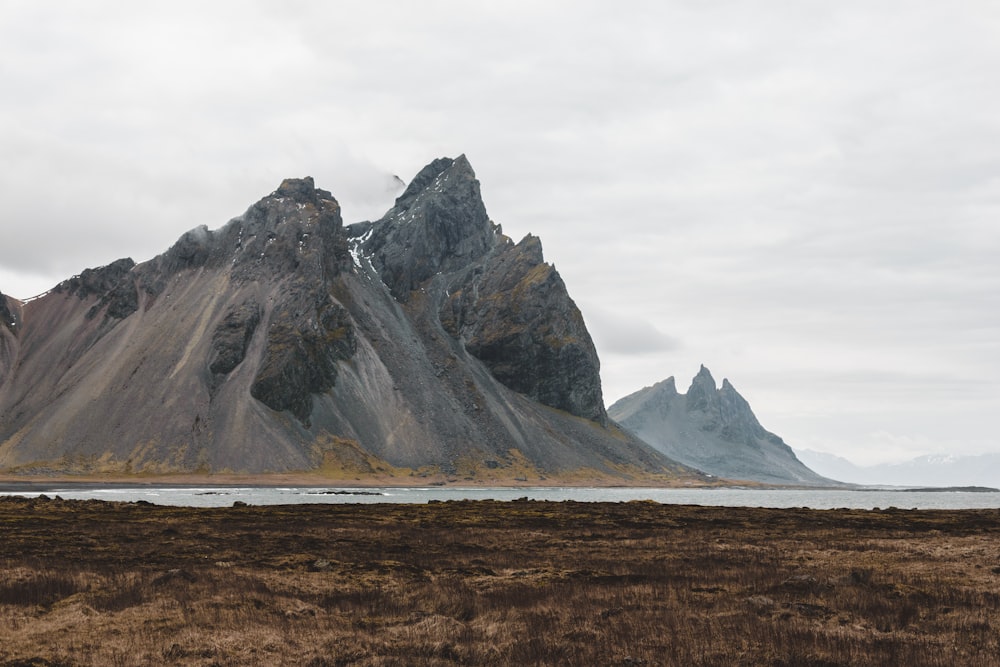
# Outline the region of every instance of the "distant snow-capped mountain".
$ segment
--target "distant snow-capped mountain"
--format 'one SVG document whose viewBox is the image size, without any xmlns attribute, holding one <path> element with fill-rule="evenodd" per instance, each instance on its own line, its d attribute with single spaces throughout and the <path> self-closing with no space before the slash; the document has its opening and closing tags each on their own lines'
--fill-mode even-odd
<svg viewBox="0 0 1000 667">
<path fill-rule="evenodd" d="M 808 467 L 822 475 L 853 483 L 873 485 L 924 486 L 977 486 L 1000 487 L 1000 453 L 972 455 L 932 454 L 918 457 L 904 462 L 886 463 L 868 466 L 860 466 L 842 457 L 832 454 L 805 449 L 795 449 L 796 455 Z"/>
</svg>

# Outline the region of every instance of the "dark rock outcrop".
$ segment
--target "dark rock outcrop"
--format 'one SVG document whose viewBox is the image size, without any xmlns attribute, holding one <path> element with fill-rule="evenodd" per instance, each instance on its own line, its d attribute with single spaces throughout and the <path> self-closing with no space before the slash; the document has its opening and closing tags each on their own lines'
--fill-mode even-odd
<svg viewBox="0 0 1000 667">
<path fill-rule="evenodd" d="M 719 390 L 709 370 L 702 365 L 686 394 L 678 394 L 673 377 L 619 400 L 608 409 L 609 415 L 625 428 L 671 458 L 718 477 L 774 484 L 831 485 L 839 484 L 815 473 L 799 461 L 792 450 L 781 438 L 762 427 L 748 403 L 725 378 Z"/>
<path fill-rule="evenodd" d="M 231 272 L 233 279 L 243 284 L 283 277 L 285 289 L 270 312 L 261 362 L 250 388 L 250 395 L 275 411 L 289 411 L 308 427 L 313 395 L 332 388 L 337 378 L 337 363 L 350 358 L 356 348 L 353 327 L 345 310 L 330 297 L 329 286 L 350 261 L 339 205 L 330 192 L 315 187 L 313 178 L 285 179 L 276 191 L 253 206 L 242 219 L 231 223 L 226 236 L 236 236 Z M 242 320 L 248 325 L 253 318 Z"/>
<path fill-rule="evenodd" d="M 128 259 L 80 275 L 24 306 L 17 336 L 3 328 L 6 379 L 0 386 L 0 470 L 75 473 L 258 472 L 319 471 L 334 477 L 435 475 L 509 481 L 572 473 L 574 479 L 657 480 L 699 476 L 609 423 L 602 404 L 598 360 L 582 318 L 555 269 L 544 262 L 539 241 L 530 236 L 515 245 L 489 220 L 472 167 L 464 157 L 436 160 L 422 170 L 381 220 L 344 226 L 338 201 L 309 178 L 289 179 L 220 229 L 193 228 L 161 255 L 136 266 Z"/>
<path fill-rule="evenodd" d="M 253 301 L 248 300 L 230 309 L 215 330 L 212 337 L 212 353 L 209 364 L 209 370 L 215 375 L 227 375 L 243 361 L 246 355 L 247 348 L 261 318 L 262 312 L 260 305 Z"/>
<path fill-rule="evenodd" d="M 122 320 L 138 310 L 139 306 L 139 293 L 138 288 L 128 273 L 109 290 L 103 294 L 98 302 L 87 313 L 88 318 L 93 318 L 102 312 L 106 318 Z"/>
<path fill-rule="evenodd" d="M 271 278 L 276 275 L 293 277 L 299 283 L 315 287 L 323 285 L 351 264 L 347 249 L 347 237 L 343 227 L 339 204 L 330 192 L 314 187 L 313 178 L 308 177 L 301 179 L 285 179 L 275 192 L 256 203 L 240 218 L 232 222 L 223 231 L 227 246 L 235 251 L 230 254 L 234 279 L 244 282 Z"/>
<path fill-rule="evenodd" d="M 272 318 L 267 331 L 265 353 L 259 370 L 250 388 L 251 395 L 272 409 L 278 411 L 288 410 L 308 426 L 309 417 L 312 411 L 312 395 L 321 393 L 333 387 L 337 377 L 337 362 L 351 358 L 356 349 L 353 328 L 346 310 L 330 300 L 314 304 L 302 304 L 303 311 L 309 307 L 312 311 L 291 313 L 289 308 L 297 304 L 289 304 Z"/>
<path fill-rule="evenodd" d="M 135 263 L 131 258 L 123 258 L 101 267 L 83 270 L 80 274 L 62 282 L 52 290 L 56 293 L 64 293 L 82 300 L 97 299 L 87 312 L 87 318 L 93 318 L 102 313 L 107 317 L 120 320 L 126 318 L 139 308 L 139 297 L 134 275 Z"/>
<path fill-rule="evenodd" d="M 17 341 L 20 325 L 20 308 L 17 302 L 0 292 L 0 390 L 5 383 L 10 372 L 15 365 L 19 346 Z"/>
<path fill-rule="evenodd" d="M 449 333 L 463 341 L 467 350 L 486 364 L 496 378 L 509 387 L 542 403 L 603 424 L 607 423 L 599 375 L 599 359 L 580 312 L 570 297 L 560 276 L 552 266 L 544 263 L 539 239 L 530 235 L 516 245 L 506 240 L 482 268 L 470 273 L 466 279 L 457 283 L 440 310 L 442 324 Z"/>
<path fill-rule="evenodd" d="M 14 334 L 17 329 L 17 323 L 18 317 L 16 313 L 16 309 L 4 294 L 0 291 L 0 327 L 5 328 Z"/>
<path fill-rule="evenodd" d="M 100 297 L 113 290 L 118 284 L 122 282 L 135 266 L 135 262 L 129 258 L 123 258 L 102 267 L 91 269 L 86 269 L 78 275 L 64 281 L 53 289 L 57 292 L 63 292 L 84 299 L 94 296 Z"/>
</svg>

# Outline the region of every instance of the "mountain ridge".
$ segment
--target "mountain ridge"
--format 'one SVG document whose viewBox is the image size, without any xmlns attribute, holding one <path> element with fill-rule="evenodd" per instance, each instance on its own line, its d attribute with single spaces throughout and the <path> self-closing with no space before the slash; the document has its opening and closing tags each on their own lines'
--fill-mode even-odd
<svg viewBox="0 0 1000 667">
<path fill-rule="evenodd" d="M 138 264 L 126 258 L 67 279 L 43 296 L 17 307 L 21 313 L 0 330 L 0 469 L 17 472 L 147 474 L 311 471 L 343 476 L 436 474 L 471 479 L 581 475 L 611 480 L 644 479 L 705 481 L 702 475 L 670 460 L 609 422 L 603 404 L 596 351 L 579 312 L 554 268 L 544 262 L 540 242 L 533 236 L 515 244 L 488 217 L 471 164 L 463 157 L 437 159 L 421 170 L 388 212 L 377 221 L 344 225 L 338 201 L 310 178 L 290 179 L 217 230 L 196 226 L 155 259 Z"/>
<path fill-rule="evenodd" d="M 623 427 L 672 459 L 718 477 L 769 484 L 831 486 L 841 483 L 820 476 L 799 461 L 794 452 L 780 437 L 763 428 L 747 402 L 726 378 L 719 389 L 709 370 L 702 364 L 685 395 L 679 393 L 673 376 L 621 399 L 608 408 L 609 415 Z"/>
</svg>

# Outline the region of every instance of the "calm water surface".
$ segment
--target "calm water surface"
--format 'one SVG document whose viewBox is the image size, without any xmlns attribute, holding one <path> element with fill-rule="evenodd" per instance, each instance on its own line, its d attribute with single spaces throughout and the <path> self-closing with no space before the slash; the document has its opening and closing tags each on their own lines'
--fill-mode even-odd
<svg viewBox="0 0 1000 667">
<path fill-rule="evenodd" d="M 201 507 L 228 506 L 237 501 L 255 505 L 326 503 L 425 503 L 432 500 L 514 500 L 520 498 L 553 501 L 619 502 L 635 500 L 652 500 L 658 503 L 782 508 L 805 507 L 816 509 L 850 508 L 861 509 L 885 508 L 950 509 L 1000 508 L 1000 493 L 951 491 L 931 492 L 892 490 L 773 490 L 747 489 L 569 488 L 472 488 L 450 487 L 374 488 L 239 487 L 162 488 L 150 487 L 112 488 L 70 488 L 54 485 L 50 488 L 35 488 L 30 491 L 0 492 L 1 495 L 37 496 L 41 494 L 69 499 L 93 499 L 134 502 L 140 500 L 163 505 Z"/>
</svg>

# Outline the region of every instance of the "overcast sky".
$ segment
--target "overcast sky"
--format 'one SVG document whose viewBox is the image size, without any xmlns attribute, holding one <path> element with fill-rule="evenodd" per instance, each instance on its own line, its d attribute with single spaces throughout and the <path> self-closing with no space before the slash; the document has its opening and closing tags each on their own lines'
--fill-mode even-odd
<svg viewBox="0 0 1000 667">
<path fill-rule="evenodd" d="M 478 175 L 489 214 L 514 240 L 535 233 L 583 312 L 599 349 L 607 403 L 673 374 L 683 392 L 702 363 L 747 397 L 761 422 L 794 447 L 832 452 L 863 464 L 934 452 L 975 453 L 1000 450 L 1000 87 L 1000 3 L 990 0 L 949 3 L 928 0 L 567 2 L 420 2 L 77 2 L 0 0 L 0 216 L 0 291 L 24 299 L 79 271 L 125 256 L 147 261 L 195 225 L 218 228 L 290 176 L 311 175 L 341 201 L 346 222 L 377 218 L 392 203 L 391 175 L 408 180 L 432 158 L 466 153 Z"/>
</svg>

